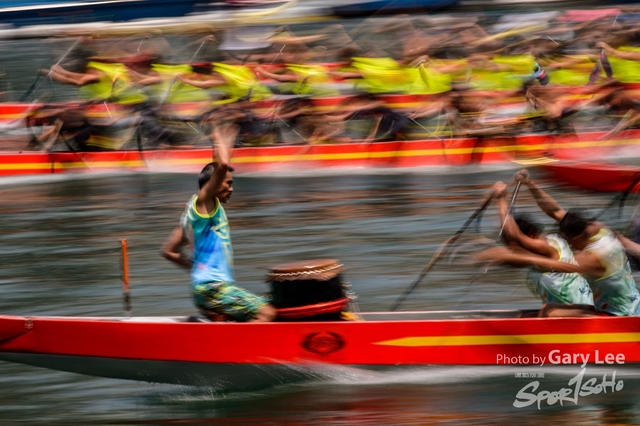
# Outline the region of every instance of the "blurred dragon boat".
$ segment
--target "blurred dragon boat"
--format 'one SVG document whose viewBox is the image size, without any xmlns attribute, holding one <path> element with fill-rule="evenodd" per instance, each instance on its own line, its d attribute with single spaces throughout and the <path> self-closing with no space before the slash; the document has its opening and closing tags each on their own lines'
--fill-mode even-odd
<svg viewBox="0 0 640 426">
<path fill-rule="evenodd" d="M 640 318 L 604 316 L 563 318 L 536 318 L 536 310 L 490 310 L 359 313 L 357 297 L 343 277 L 343 265 L 334 259 L 312 259 L 277 265 L 268 272 L 266 280 L 270 287 L 270 302 L 278 311 L 275 323 L 239 323 L 207 319 L 200 316 L 176 317 L 88 317 L 0 316 L 0 360 L 95 376 L 163 383 L 253 388 L 313 377 L 324 366 L 340 366 L 378 371 L 395 371 L 430 366 L 457 365 L 482 366 L 511 365 L 530 368 L 535 365 L 589 365 L 640 364 Z M 123 283 L 125 312 L 130 313 L 126 243 L 123 239 Z"/>
<path fill-rule="evenodd" d="M 453 166 L 521 163 L 534 165 L 545 159 L 577 160 L 596 157 L 604 160 L 618 156 L 640 157 L 640 130 L 633 129 L 620 132 L 615 138 L 602 139 L 606 132 L 599 130 L 573 134 L 535 133 L 529 134 L 489 135 L 461 137 L 446 133 L 436 134 L 416 127 L 418 131 L 427 131 L 412 139 L 380 142 L 355 140 L 349 143 L 297 144 L 275 143 L 270 145 L 244 146 L 234 150 L 234 166 L 239 173 L 306 170 L 338 168 L 407 168 L 431 166 Z M 128 144 L 128 148 L 86 152 L 71 149 L 66 151 L 53 150 L 29 151 L 24 140 L 20 144 L 0 142 L 4 147 L 0 151 L 0 176 L 85 172 L 150 171 L 196 173 L 213 157 L 210 146 L 197 146 L 151 149 Z M 38 104 L 2 103 L 0 107 L 0 131 L 25 130 L 25 122 Z M 90 105 L 89 112 L 96 117 L 109 117 L 118 113 L 122 106 L 102 103 Z M 172 113 L 188 121 L 198 106 L 187 103 L 171 105 Z M 395 104 L 415 100 L 411 95 L 385 95 L 387 102 Z M 256 102 L 256 108 L 268 108 L 276 101 L 268 100 Z M 334 100 L 329 99 L 316 99 L 317 105 Z"/>
<path fill-rule="evenodd" d="M 202 323 L 191 317 L 74 317 L 0 316 L 0 360 L 94 376 L 160 383 L 253 388 L 320 376 L 324 366 L 340 366 L 378 371 L 398 371 L 446 365 L 487 366 L 506 365 L 532 369 L 535 358 L 545 360 L 545 365 L 582 366 L 609 366 L 613 364 L 638 365 L 640 361 L 640 317 L 542 318 L 518 318 L 522 310 L 488 311 L 391 312 L 362 313 L 359 321 L 301 321 L 266 323 Z"/>
<path fill-rule="evenodd" d="M 633 192 L 638 191 L 638 187 L 640 183 L 640 166 L 636 166 L 612 163 L 608 162 L 561 161 L 555 162 L 553 161 L 548 163 L 539 165 L 555 180 L 579 189 L 603 192 Z"/>
</svg>

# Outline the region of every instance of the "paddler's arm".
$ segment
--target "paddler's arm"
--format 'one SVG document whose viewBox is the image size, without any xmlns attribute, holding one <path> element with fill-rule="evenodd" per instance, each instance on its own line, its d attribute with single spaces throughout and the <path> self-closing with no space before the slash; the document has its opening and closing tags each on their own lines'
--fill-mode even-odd
<svg viewBox="0 0 640 426">
<path fill-rule="evenodd" d="M 495 195 L 498 201 L 498 206 L 500 218 L 500 223 L 504 225 L 503 232 L 507 242 L 514 243 L 532 253 L 553 259 L 558 259 L 559 255 L 558 251 L 552 247 L 543 239 L 532 238 L 525 234 L 521 231 L 513 217 L 509 212 L 509 206 L 506 197 L 506 192 L 507 186 L 502 182 L 497 182 L 493 187 Z"/>
<path fill-rule="evenodd" d="M 184 246 L 188 244 L 188 240 L 184 237 L 184 231 L 182 227 L 178 225 L 172 232 L 163 245 L 161 251 L 163 257 L 183 268 L 190 269 L 192 265 L 192 260 L 185 255 L 180 249 Z"/>
<path fill-rule="evenodd" d="M 140 73 L 130 68 L 129 68 L 127 72 L 133 81 L 138 84 L 144 86 L 156 84 L 160 84 L 163 80 L 161 75 L 157 72 L 153 71 L 147 74 Z"/>
<path fill-rule="evenodd" d="M 196 209 L 199 213 L 206 214 L 211 214 L 216 208 L 217 195 L 227 175 L 227 172 L 231 169 L 230 162 L 230 153 L 235 141 L 238 131 L 238 127 L 231 123 L 218 122 L 214 123 L 213 140 L 215 155 L 214 159 L 218 164 L 211 177 L 200 189 L 196 202 Z"/>
<path fill-rule="evenodd" d="M 300 80 L 298 76 L 287 73 L 285 74 L 278 74 L 272 73 L 259 66 L 256 69 L 256 73 L 262 76 L 268 78 L 275 80 L 279 82 L 296 82 Z"/>
<path fill-rule="evenodd" d="M 602 48 L 607 53 L 612 54 L 620 58 L 628 60 L 636 61 L 640 61 L 640 52 L 618 50 L 613 48 L 604 42 L 596 42 L 596 47 Z"/>
<path fill-rule="evenodd" d="M 540 269 L 547 269 L 562 273 L 578 273 L 584 276 L 592 276 L 597 277 L 602 276 L 603 269 L 597 258 L 589 253 L 585 253 L 578 261 L 579 256 L 576 255 L 577 264 L 572 264 L 532 254 L 520 253 L 515 252 L 505 247 L 494 247 L 485 250 L 475 256 L 475 259 L 479 261 L 490 262 L 494 264 L 505 264 L 517 267 L 536 267 Z"/>
<path fill-rule="evenodd" d="M 527 186 L 534 197 L 538 205 L 545 213 L 558 222 L 565 216 L 566 212 L 557 202 L 557 201 L 550 196 L 536 185 L 531 178 L 527 170 L 523 169 L 516 173 L 515 179 L 521 182 Z"/>
<path fill-rule="evenodd" d="M 163 78 L 159 76 L 147 76 L 138 79 L 134 79 L 136 83 L 137 84 L 143 86 L 148 86 L 152 85 L 161 84 L 163 80 Z"/>
<path fill-rule="evenodd" d="M 176 77 L 183 82 L 190 85 L 203 89 L 207 89 L 212 87 L 219 86 L 226 84 L 226 81 L 221 77 L 212 76 L 206 80 L 195 80 L 187 77 L 183 74 L 178 74 Z"/>
<path fill-rule="evenodd" d="M 42 73 L 49 76 L 53 79 L 59 82 L 70 84 L 74 84 L 79 86 L 83 86 L 89 84 L 98 82 L 100 80 L 100 76 L 98 74 L 86 73 L 76 73 L 68 71 L 58 65 L 53 65 L 50 70 L 41 70 Z"/>
</svg>

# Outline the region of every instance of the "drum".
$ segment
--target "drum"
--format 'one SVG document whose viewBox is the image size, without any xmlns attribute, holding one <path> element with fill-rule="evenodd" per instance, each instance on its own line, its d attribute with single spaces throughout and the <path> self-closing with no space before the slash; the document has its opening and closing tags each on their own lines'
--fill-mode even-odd
<svg viewBox="0 0 640 426">
<path fill-rule="evenodd" d="M 271 285 L 271 302 L 278 311 L 278 318 L 283 319 L 290 318 L 338 319 L 340 313 L 346 309 L 348 302 L 342 280 L 343 265 L 334 259 L 316 259 L 283 264 L 273 267 L 267 275 L 266 281 Z M 324 318 L 318 318 L 318 316 L 327 316 Z"/>
</svg>

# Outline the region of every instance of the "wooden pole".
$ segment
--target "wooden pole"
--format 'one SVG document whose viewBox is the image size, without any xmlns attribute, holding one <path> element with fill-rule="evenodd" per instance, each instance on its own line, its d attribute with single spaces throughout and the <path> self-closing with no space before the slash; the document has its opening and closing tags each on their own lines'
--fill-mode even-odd
<svg viewBox="0 0 640 426">
<path fill-rule="evenodd" d="M 127 248 L 127 239 L 121 239 L 122 255 L 122 274 L 123 300 L 124 312 L 126 317 L 131 317 L 131 301 L 130 296 L 129 273 L 128 263 Z"/>
</svg>

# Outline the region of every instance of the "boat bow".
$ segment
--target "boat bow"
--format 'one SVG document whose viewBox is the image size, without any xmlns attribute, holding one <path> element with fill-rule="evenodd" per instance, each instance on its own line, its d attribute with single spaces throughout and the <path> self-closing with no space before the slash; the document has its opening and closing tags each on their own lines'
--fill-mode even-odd
<svg viewBox="0 0 640 426">
<path fill-rule="evenodd" d="M 29 318 L 13 316 L 0 316 L 0 343 L 10 340 L 27 333 L 31 331 L 33 324 Z"/>
</svg>

